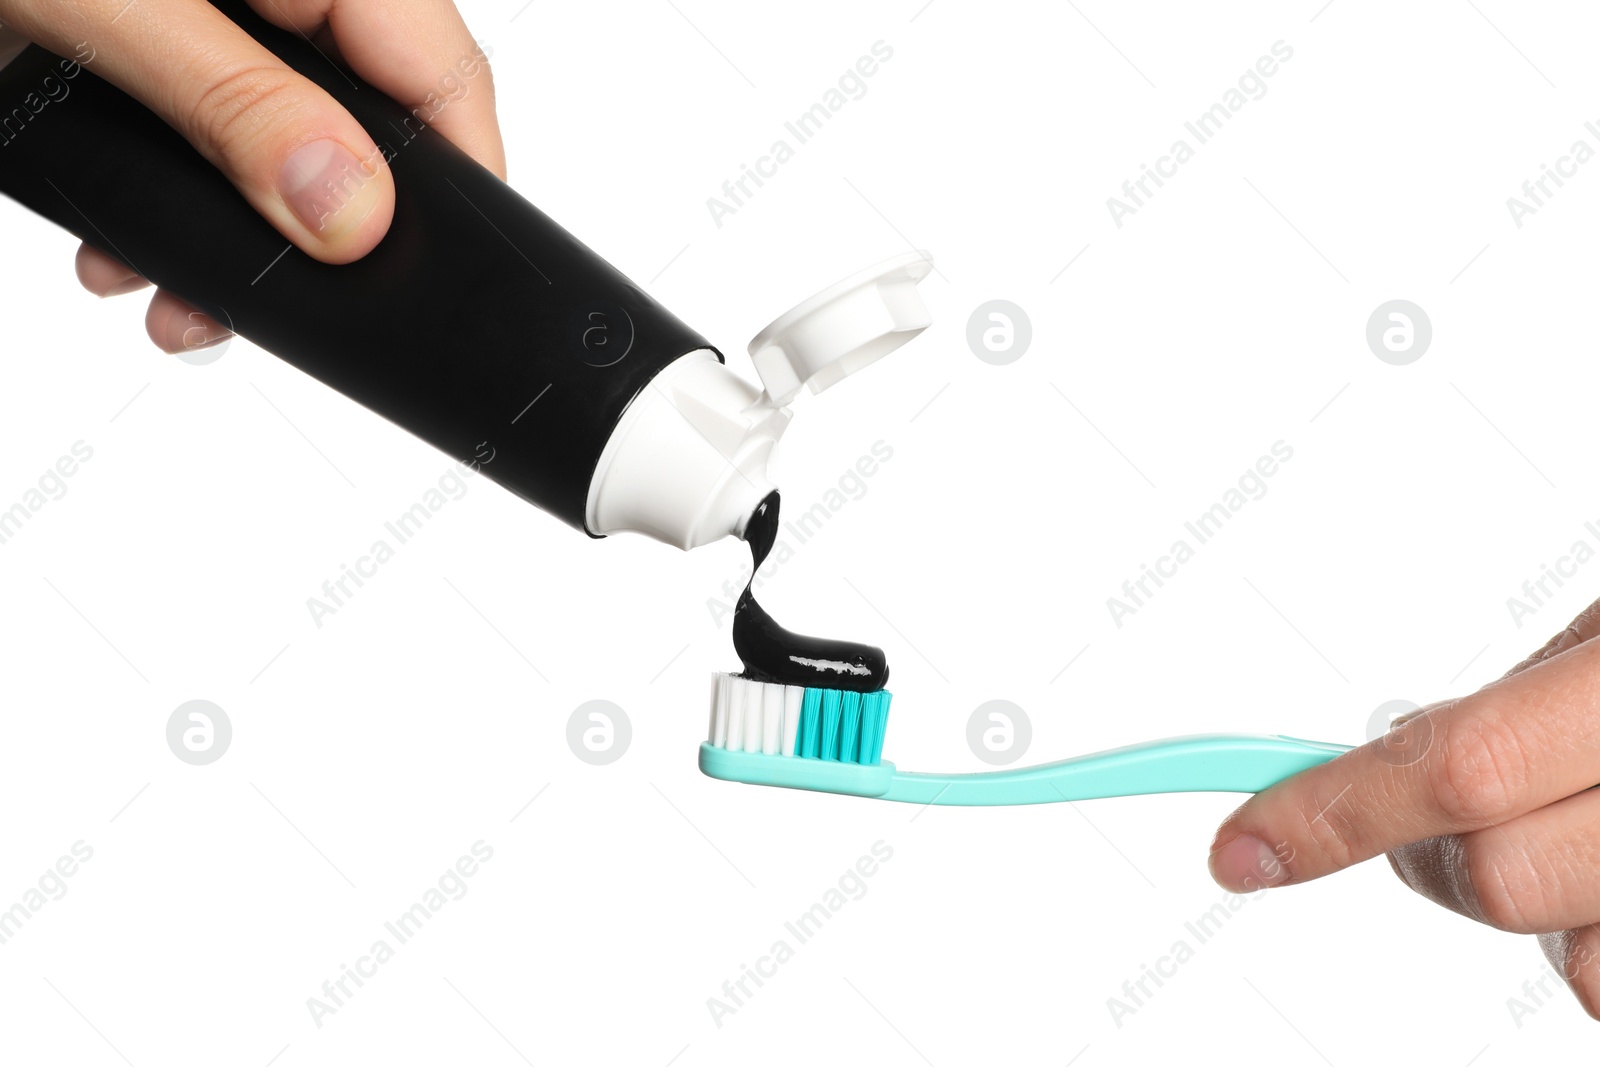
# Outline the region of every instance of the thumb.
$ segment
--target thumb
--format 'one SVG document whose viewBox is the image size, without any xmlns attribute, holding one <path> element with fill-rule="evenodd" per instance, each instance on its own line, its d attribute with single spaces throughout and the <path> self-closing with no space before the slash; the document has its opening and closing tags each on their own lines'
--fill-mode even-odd
<svg viewBox="0 0 1600 1067">
<path fill-rule="evenodd" d="M 192 0 L 141 0 L 113 19 L 105 5 L 70 5 L 79 17 L 23 30 L 52 50 L 72 56 L 155 111 L 231 181 L 258 212 L 296 246 L 320 261 L 338 264 L 358 259 L 372 249 L 387 231 L 394 209 L 393 181 L 383 155 L 358 122 L 326 92 L 291 69 L 212 6 Z"/>
</svg>

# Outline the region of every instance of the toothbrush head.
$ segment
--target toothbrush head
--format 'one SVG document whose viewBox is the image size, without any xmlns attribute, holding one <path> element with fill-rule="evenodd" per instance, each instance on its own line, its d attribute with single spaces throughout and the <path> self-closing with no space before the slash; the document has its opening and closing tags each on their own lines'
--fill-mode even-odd
<svg viewBox="0 0 1600 1067">
<path fill-rule="evenodd" d="M 766 683 L 726 673 L 713 675 L 709 739 L 701 745 L 700 768 L 709 776 L 731 781 L 878 797 L 887 791 L 895 771 L 893 763 L 882 762 L 881 755 L 891 695 L 887 690 L 863 692 Z"/>
</svg>

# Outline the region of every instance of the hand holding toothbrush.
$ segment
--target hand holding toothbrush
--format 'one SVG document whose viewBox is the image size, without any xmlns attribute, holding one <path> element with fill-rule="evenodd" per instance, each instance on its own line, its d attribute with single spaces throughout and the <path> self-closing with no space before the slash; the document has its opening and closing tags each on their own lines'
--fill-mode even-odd
<svg viewBox="0 0 1600 1067">
<path fill-rule="evenodd" d="M 1404 884 L 1433 902 L 1500 930 L 1537 935 L 1546 956 L 1590 1014 L 1600 1019 L 1600 790 L 1592 789 L 1600 780 L 1600 640 L 1600 600 L 1530 657 L 1473 695 L 1428 705 L 1397 723 L 1387 736 L 1270 787 L 1244 803 L 1218 830 L 1210 857 L 1211 873 L 1222 886 L 1235 891 L 1309 881 L 1384 853 Z"/>
<path fill-rule="evenodd" d="M 394 188 L 383 156 L 359 123 L 323 90 L 294 71 L 204 0 L 0 0 L 0 66 L 17 34 L 111 82 L 155 112 L 214 164 L 288 241 L 318 260 L 337 265 L 361 258 L 384 237 L 394 208 Z M 486 56 L 448 0 L 249 0 L 262 18 L 308 37 L 332 62 L 344 62 L 360 77 L 401 102 L 496 174 L 505 177 L 505 159 Z M 151 339 L 165 351 L 178 352 L 220 342 L 229 330 L 165 291 L 156 291 L 145 322 Z M 78 250 L 76 273 L 86 288 L 102 297 L 135 291 L 150 284 L 127 265 L 85 244 Z M 38 90 L 38 121 L 50 121 L 50 104 L 69 109 L 74 73 Z M 117 181 L 118 160 L 107 158 L 104 181 Z M 204 242 L 212 236 L 198 231 L 191 239 Z"/>
</svg>

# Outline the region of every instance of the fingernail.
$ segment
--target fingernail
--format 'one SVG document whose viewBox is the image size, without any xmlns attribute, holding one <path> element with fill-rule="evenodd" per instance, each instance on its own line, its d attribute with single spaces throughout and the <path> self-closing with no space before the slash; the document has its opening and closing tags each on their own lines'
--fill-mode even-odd
<svg viewBox="0 0 1600 1067">
<path fill-rule="evenodd" d="M 1276 852 L 1257 836 L 1244 834 L 1232 839 L 1211 854 L 1209 863 L 1212 876 L 1222 887 L 1234 892 L 1245 893 L 1280 885 L 1288 881 L 1291 873 Z"/>
<path fill-rule="evenodd" d="M 168 354 L 183 356 L 188 353 L 210 348 L 234 336 L 231 331 L 205 314 L 174 302 L 161 329 L 151 331 L 152 339 Z"/>
<path fill-rule="evenodd" d="M 360 224 L 374 209 L 377 191 L 376 164 L 365 164 L 340 142 L 325 138 L 303 145 L 290 155 L 280 168 L 278 184 L 280 196 L 307 228 L 325 242 L 334 241 Z"/>
<path fill-rule="evenodd" d="M 1582 637 L 1576 628 L 1570 626 L 1561 633 L 1555 643 L 1543 658 L 1550 659 L 1583 642 Z"/>
<path fill-rule="evenodd" d="M 234 334 L 222 326 L 208 319 L 202 321 L 194 322 L 186 328 L 182 335 L 183 351 L 196 351 L 209 348 L 231 338 Z"/>
<path fill-rule="evenodd" d="M 134 276 L 118 283 L 97 294 L 101 298 L 108 298 L 135 292 L 146 288 L 150 283 L 141 276 Z"/>
</svg>

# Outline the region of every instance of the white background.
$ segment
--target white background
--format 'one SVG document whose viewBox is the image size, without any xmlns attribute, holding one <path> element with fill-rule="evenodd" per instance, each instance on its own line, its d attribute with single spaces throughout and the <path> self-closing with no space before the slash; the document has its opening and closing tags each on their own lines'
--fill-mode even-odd
<svg viewBox="0 0 1600 1067">
<path fill-rule="evenodd" d="M 732 540 L 685 555 L 637 537 L 588 540 L 478 478 L 319 630 L 305 603 L 445 473 L 446 458 L 241 340 L 207 367 L 160 355 L 142 338 L 140 297 L 97 302 L 72 281 L 70 237 L 3 205 L 0 507 L 11 506 L 79 439 L 94 455 L 0 552 L 0 635 L 5 661 L 0 907 L 10 906 L 80 839 L 94 855 L 0 952 L 4 1060 L 82 1064 L 606 1063 L 1148 1063 L 1193 1062 L 1522 1064 L 1593 1046 L 1593 1026 L 1563 991 L 1517 1023 L 1506 1003 L 1546 969 L 1533 940 L 1489 931 L 1410 895 L 1381 862 L 1246 901 L 1203 946 L 1184 926 L 1226 899 L 1204 870 L 1210 834 L 1238 797 L 1170 796 L 1004 810 L 916 809 L 716 783 L 696 771 L 708 672 L 737 665 L 706 604 L 748 559 Z M 931 249 L 941 270 L 921 286 L 936 323 L 907 349 L 799 408 L 779 477 L 793 510 L 814 504 L 879 439 L 894 455 L 763 590 L 789 625 L 883 643 L 897 699 L 885 755 L 908 769 L 977 770 L 965 723 L 983 700 L 1009 698 L 1031 716 L 1035 762 L 1177 732 L 1266 731 L 1358 743 L 1377 705 L 1471 691 L 1525 655 L 1600 591 L 1595 564 L 1518 628 L 1505 601 L 1587 533 L 1595 265 L 1600 162 L 1587 167 L 1519 230 L 1504 203 L 1599 118 L 1592 11 L 1501 3 L 1160 5 L 896 2 L 465 5 L 495 61 L 513 184 L 723 348 L 744 374 L 743 342 L 777 313 L 842 275 L 913 246 Z M 1281 439 L 1294 459 L 1138 613 L 1115 626 L 1105 603 Z M 1294 58 L 1120 230 L 1105 203 L 1281 39 Z M 705 204 L 881 39 L 894 57 L 720 229 Z M 306 1005 L 480 839 L 494 858 L 320 1028 Z M 719 1027 L 706 1006 L 880 840 L 894 852 L 850 902 Z M 168 715 L 189 699 L 214 700 L 232 720 L 232 747 L 209 767 L 180 763 L 164 740 Z M 1367 316 L 1396 297 L 1426 309 L 1435 338 L 1417 363 L 1392 367 L 1366 347 Z M 1015 364 L 981 363 L 966 345 L 967 316 L 995 297 L 1026 309 L 1034 340 Z M 617 763 L 590 767 L 567 748 L 567 717 L 591 698 L 625 708 L 633 742 Z M 1182 939 L 1196 952 L 1119 1026 L 1107 1004 Z"/>
</svg>

